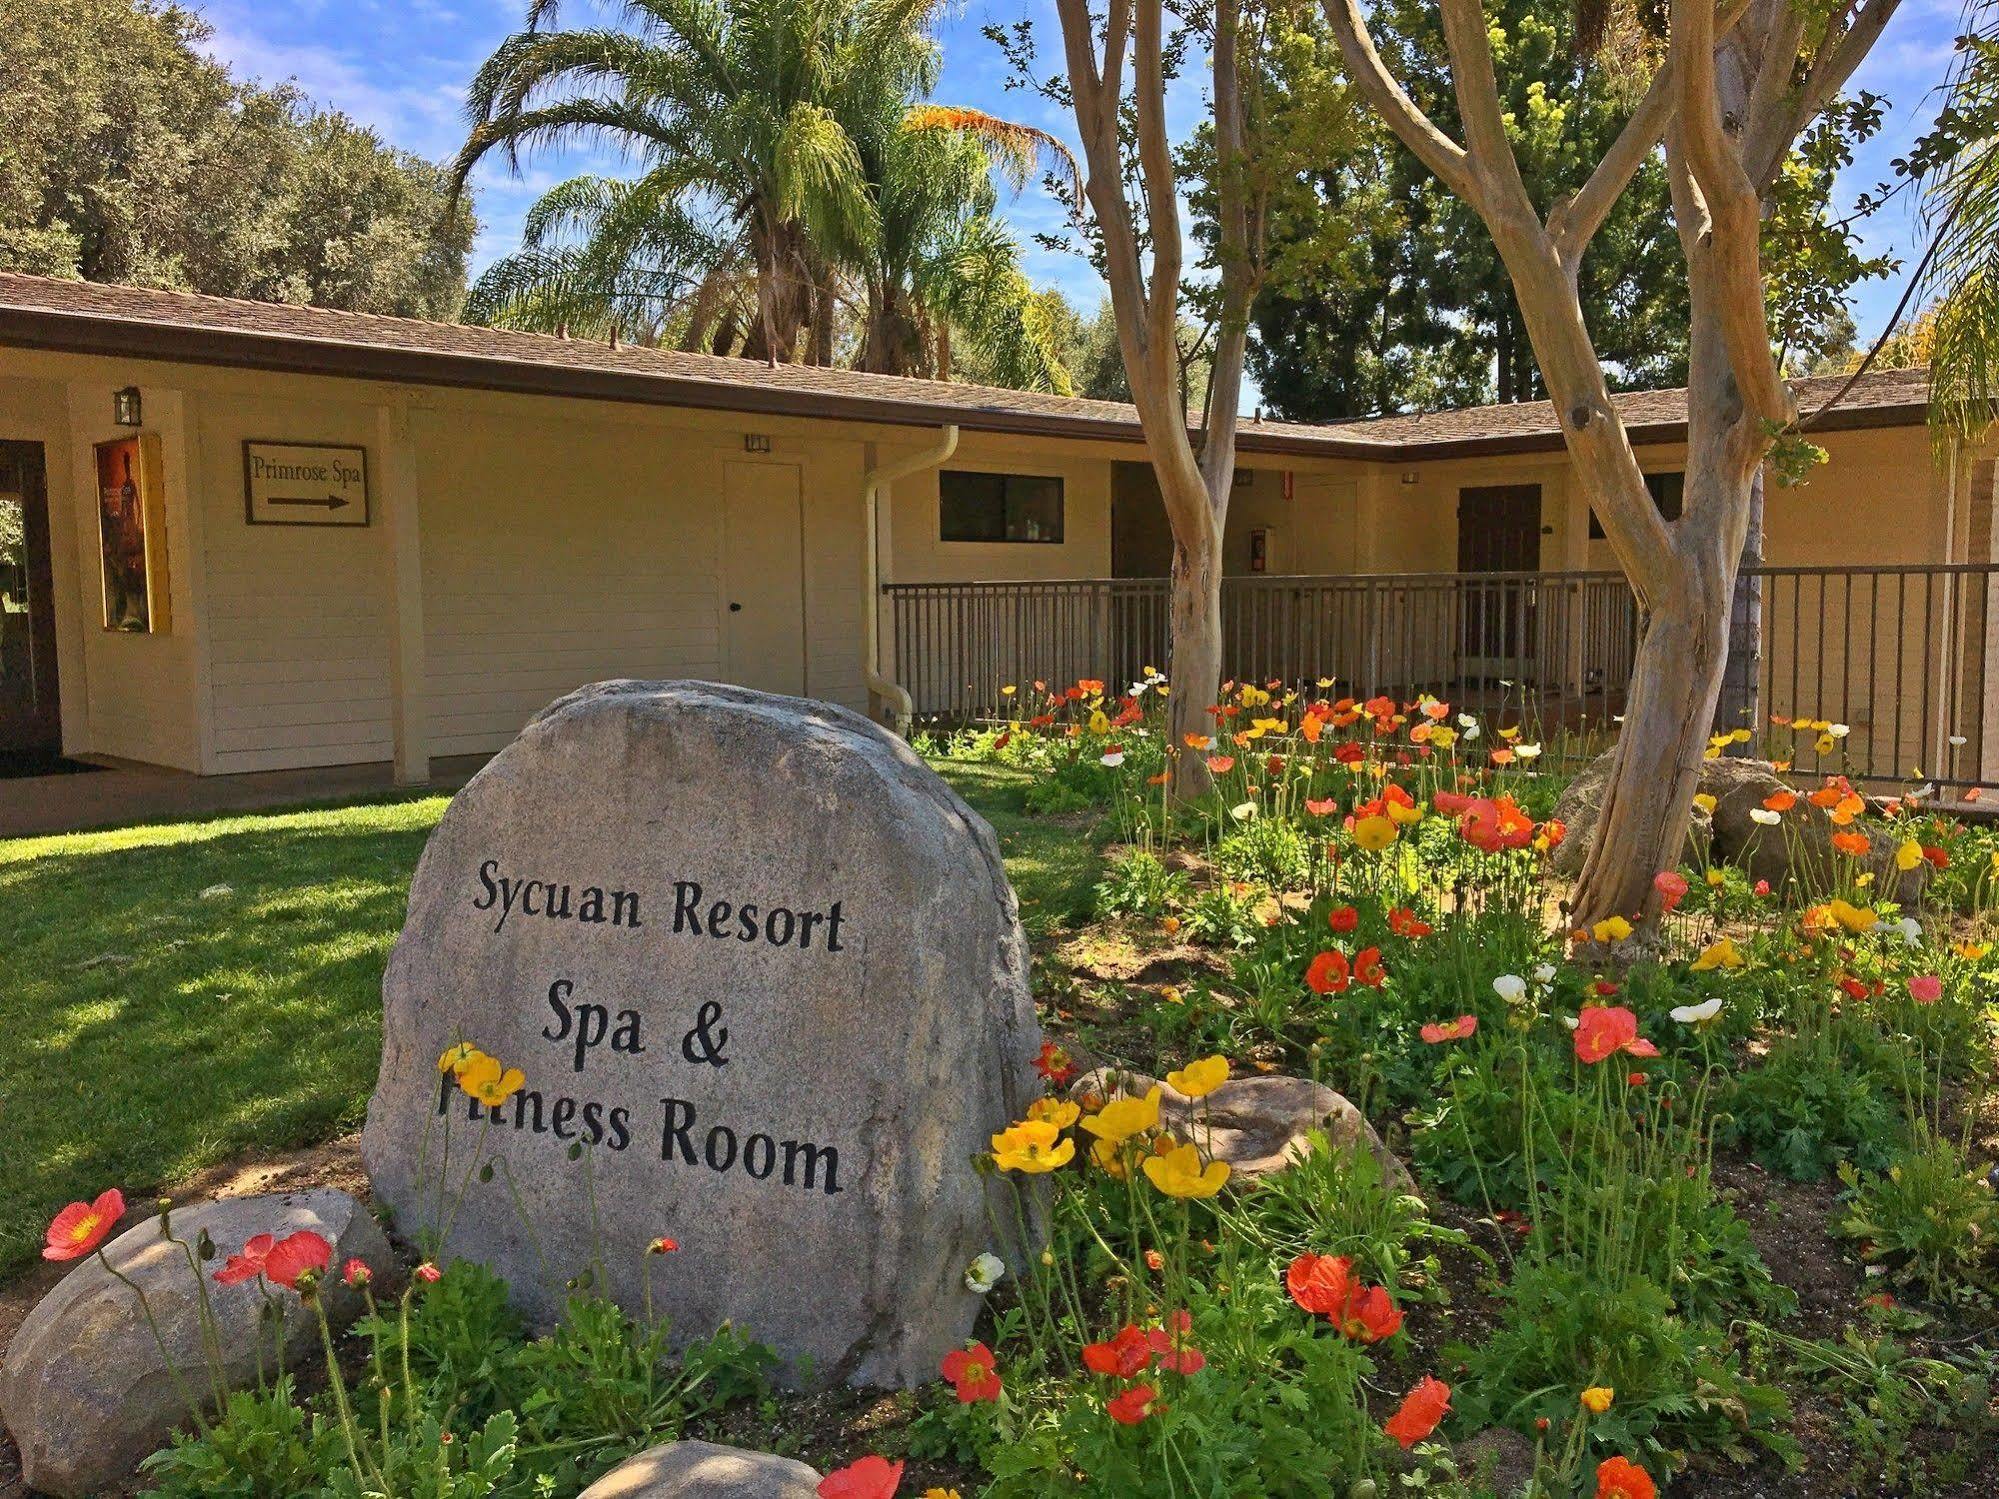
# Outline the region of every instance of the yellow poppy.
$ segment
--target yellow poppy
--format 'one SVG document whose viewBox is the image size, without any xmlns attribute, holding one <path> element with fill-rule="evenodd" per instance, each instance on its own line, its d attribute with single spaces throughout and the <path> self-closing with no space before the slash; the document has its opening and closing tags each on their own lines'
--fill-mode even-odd
<svg viewBox="0 0 1999 1499">
<path fill-rule="evenodd" d="M 1619 914 L 1596 922 L 1591 929 L 1592 935 L 1598 943 L 1611 944 L 1628 940 L 1633 934 L 1632 924 Z"/>
<path fill-rule="evenodd" d="M 437 1069 L 440 1074 L 447 1072 L 461 1075 L 464 1069 L 483 1054 L 479 1049 L 468 1042 L 460 1042 L 445 1049 L 438 1059 Z"/>
<path fill-rule="evenodd" d="M 1098 1139 L 1091 1144 L 1091 1158 L 1113 1178 L 1123 1180 L 1129 1172 L 1118 1142 L 1108 1139 Z"/>
<path fill-rule="evenodd" d="M 505 1068 L 498 1059 L 480 1053 L 458 1073 L 457 1080 L 462 1091 L 488 1107 L 497 1107 L 525 1084 L 524 1074 L 518 1068 Z"/>
<path fill-rule="evenodd" d="M 1159 1120 L 1161 1089 L 1154 1085 L 1143 1098 L 1122 1097 L 1108 1102 L 1098 1113 L 1082 1119 L 1082 1128 L 1101 1139 L 1115 1144 L 1136 1135 L 1156 1129 Z"/>
<path fill-rule="evenodd" d="M 991 1137 L 995 1163 L 1001 1170 L 1019 1171 L 1025 1174 L 1043 1174 L 1064 1165 L 1074 1157 L 1075 1141 L 1062 1136 L 1058 1127 L 1052 1123 L 1030 1119 L 1013 1125 Z"/>
<path fill-rule="evenodd" d="M 1857 934 L 1872 931 L 1879 923 L 1879 918 L 1873 910 L 1856 906 L 1842 899 L 1835 899 L 1829 902 L 1826 909 L 1837 923 L 1848 931 Z"/>
<path fill-rule="evenodd" d="M 1720 968 L 1733 969 L 1743 967 L 1745 960 L 1730 937 L 1723 936 L 1703 950 L 1690 966 L 1690 970 L 1696 972 L 1711 971 Z"/>
<path fill-rule="evenodd" d="M 1177 1091 L 1188 1098 L 1199 1098 L 1210 1094 L 1227 1081 L 1230 1073 L 1229 1063 L 1224 1056 L 1216 1055 L 1190 1062 L 1184 1069 L 1167 1073 L 1166 1082 Z"/>
<path fill-rule="evenodd" d="M 1141 1163 L 1145 1174 L 1157 1189 L 1169 1196 L 1181 1199 L 1214 1197 L 1227 1182 L 1232 1168 L 1224 1161 L 1209 1161 L 1204 1168 L 1195 1145 L 1188 1144 L 1176 1147 L 1164 1155 L 1150 1155 Z"/>
<path fill-rule="evenodd" d="M 1111 726 L 1109 718 L 1100 708 L 1092 711 L 1087 726 L 1094 735 L 1105 736 L 1109 734 Z"/>
<path fill-rule="evenodd" d="M 1913 839 L 1906 839 L 1896 848 L 1895 861 L 1898 869 L 1903 872 L 1912 871 L 1923 863 L 1924 857 L 1920 843 Z"/>
<path fill-rule="evenodd" d="M 1714 813 L 1717 803 L 1716 797 L 1707 793 L 1696 793 L 1692 799 L 1693 805 L 1710 814 Z"/>
<path fill-rule="evenodd" d="M 1584 1390 L 1580 1397 L 1580 1402 L 1584 1409 L 1595 1415 L 1602 1415 L 1611 1408 L 1615 1394 L 1614 1388 L 1597 1386 Z"/>
<path fill-rule="evenodd" d="M 1396 841 L 1398 830 L 1394 821 L 1386 816 L 1375 814 L 1358 820 L 1353 829 L 1354 840 L 1363 850 L 1380 851 Z"/>
<path fill-rule="evenodd" d="M 1036 1122 L 1052 1124 L 1058 1129 L 1064 1129 L 1076 1123 L 1081 1112 L 1078 1104 L 1070 1100 L 1049 1097 L 1045 1097 L 1030 1103 L 1027 1112 L 1027 1119 Z"/>
<path fill-rule="evenodd" d="M 1420 804 L 1416 805 L 1406 805 L 1392 801 L 1387 804 L 1386 811 L 1388 816 L 1393 822 L 1403 825 L 1412 825 L 1420 822 L 1424 815 L 1424 806 Z"/>
</svg>

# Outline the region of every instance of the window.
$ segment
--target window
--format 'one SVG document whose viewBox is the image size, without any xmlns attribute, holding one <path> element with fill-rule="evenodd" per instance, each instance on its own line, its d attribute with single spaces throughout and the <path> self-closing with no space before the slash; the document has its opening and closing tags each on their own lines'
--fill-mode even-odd
<svg viewBox="0 0 1999 1499">
<path fill-rule="evenodd" d="M 1061 543 L 1064 538 L 1064 504 L 1063 481 L 1060 477 L 947 470 L 940 473 L 940 539 L 947 542 L 1022 542 Z"/>
<path fill-rule="evenodd" d="M 1678 520 L 1682 512 L 1684 489 L 1684 472 L 1664 472 L 1644 475 L 1644 481 L 1662 518 L 1668 521 Z M 1588 537 L 1592 540 L 1606 539 L 1606 535 L 1593 508 L 1589 518 Z"/>
</svg>

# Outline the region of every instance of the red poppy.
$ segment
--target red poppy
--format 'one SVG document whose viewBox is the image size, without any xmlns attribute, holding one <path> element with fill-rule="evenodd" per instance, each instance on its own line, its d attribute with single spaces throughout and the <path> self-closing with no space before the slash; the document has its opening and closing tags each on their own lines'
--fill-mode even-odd
<svg viewBox="0 0 1999 1499">
<path fill-rule="evenodd" d="M 1476 1032 L 1478 1021 L 1475 1015 L 1466 1014 L 1451 1022 L 1424 1024 L 1420 1029 L 1421 1039 L 1427 1043 L 1436 1044 L 1468 1038 Z"/>
<path fill-rule="evenodd" d="M 1346 1256 L 1326 1256 L 1307 1253 L 1295 1258 L 1286 1273 L 1287 1289 L 1295 1304 L 1305 1311 L 1319 1315 L 1334 1315 L 1344 1308 L 1351 1294 L 1351 1258 Z"/>
<path fill-rule="evenodd" d="M 1334 751 L 1334 759 L 1341 764 L 1352 765 L 1360 763 L 1366 756 L 1365 746 L 1356 741 L 1347 741 L 1337 746 Z"/>
<path fill-rule="evenodd" d="M 1451 1386 L 1426 1374 L 1406 1396 L 1398 1409 L 1383 1426 L 1384 1432 L 1398 1442 L 1405 1451 L 1432 1434 L 1450 1408 Z"/>
<path fill-rule="evenodd" d="M 1533 822 L 1511 798 L 1503 796 L 1498 798 L 1475 798 L 1466 807 L 1459 823 L 1460 835 L 1475 847 L 1489 853 L 1525 847 L 1533 836 Z"/>
<path fill-rule="evenodd" d="M 1403 1316 L 1384 1287 L 1376 1285 L 1362 1289 L 1356 1286 L 1348 1306 L 1337 1320 L 1340 1331 L 1348 1338 L 1367 1344 L 1377 1343 L 1395 1334 L 1402 1326 Z"/>
<path fill-rule="evenodd" d="M 1209 769 L 1213 774 L 1220 775 L 1225 774 L 1232 769 L 1235 763 L 1234 756 L 1214 755 L 1208 758 L 1207 763 Z"/>
<path fill-rule="evenodd" d="M 1324 817 L 1332 815 L 1337 810 L 1337 800 L 1333 798 L 1315 799 L 1307 798 L 1304 803 L 1305 810 L 1311 815 L 1317 817 Z"/>
<path fill-rule="evenodd" d="M 1411 908 L 1395 907 L 1388 912 L 1387 921 L 1391 932 L 1402 937 L 1415 938 L 1429 935 L 1435 930 L 1432 926 L 1418 918 Z"/>
<path fill-rule="evenodd" d="M 1643 1086 L 1648 1082 L 1648 1075 L 1639 1071 L 1632 1071 L 1627 1074 L 1627 1084 L 1634 1087 Z"/>
<path fill-rule="evenodd" d="M 1153 1329 L 1146 1334 L 1148 1346 L 1155 1355 L 1161 1368 L 1186 1376 L 1199 1372 L 1205 1365 L 1205 1355 L 1190 1342 L 1191 1316 L 1185 1309 L 1170 1314 L 1164 1327 Z"/>
<path fill-rule="evenodd" d="M 1656 1499 L 1657 1487 L 1647 1472 L 1619 1454 L 1606 1459 L 1598 1465 L 1596 1499 Z"/>
<path fill-rule="evenodd" d="M 1653 881 L 1655 889 L 1660 895 L 1661 914 L 1670 914 L 1685 897 L 1689 888 L 1688 881 L 1675 870 L 1663 870 L 1656 874 Z"/>
<path fill-rule="evenodd" d="M 342 1278 L 345 1285 L 352 1289 L 364 1289 L 372 1282 L 372 1269 L 359 1257 L 350 1257 L 342 1267 Z"/>
<path fill-rule="evenodd" d="M 1045 1040 L 1032 1066 L 1054 1087 L 1059 1088 L 1065 1086 L 1075 1074 L 1075 1065 L 1064 1049 L 1051 1040 Z"/>
<path fill-rule="evenodd" d="M 1432 797 L 1432 805 L 1440 815 L 1459 816 L 1471 807 L 1475 799 L 1463 793 L 1439 789 Z"/>
<path fill-rule="evenodd" d="M 275 1240 L 270 1233 L 254 1235 L 245 1244 L 241 1252 L 227 1257 L 223 1266 L 213 1273 L 212 1278 L 219 1284 L 235 1284 L 252 1279 L 262 1273 Z"/>
<path fill-rule="evenodd" d="M 1328 926 L 1335 934 L 1350 934 L 1357 928 L 1359 920 L 1359 911 L 1353 905 L 1344 905 L 1333 908 L 1328 914 Z"/>
<path fill-rule="evenodd" d="M 125 1213 L 125 1204 L 121 1192 L 114 1187 L 102 1193 L 91 1203 L 73 1202 L 56 1214 L 46 1230 L 43 1256 L 46 1260 L 61 1262 L 81 1258 L 97 1250 Z"/>
<path fill-rule="evenodd" d="M 1576 1055 L 1583 1062 L 1594 1065 L 1621 1051 L 1639 1057 L 1653 1057 L 1659 1054 L 1655 1046 L 1638 1035 L 1637 1019 L 1631 1010 L 1620 1006 L 1586 1008 L 1578 1018 L 1574 1041 Z"/>
<path fill-rule="evenodd" d="M 1950 861 L 1947 851 L 1942 847 L 1935 845 L 1921 845 L 1922 857 L 1936 868 L 1940 870 L 1948 868 Z"/>
<path fill-rule="evenodd" d="M 954 1385 L 958 1401 L 963 1404 L 997 1400 L 1002 1390 L 1002 1382 L 996 1371 L 994 1357 L 990 1349 L 981 1342 L 974 1342 L 966 1348 L 953 1349 L 944 1356 L 941 1365 L 942 1376 Z"/>
<path fill-rule="evenodd" d="M 428 1261 L 418 1264 L 413 1273 L 416 1279 L 426 1284 L 433 1284 L 441 1280 L 441 1271 L 434 1263 Z"/>
<path fill-rule="evenodd" d="M 1361 950 L 1353 960 L 1352 973 L 1354 981 L 1369 987 L 1380 988 L 1386 977 L 1379 948 L 1370 946 Z"/>
<path fill-rule="evenodd" d="M 1867 985 L 1850 974 L 1838 979 L 1838 985 L 1849 997 L 1857 1002 L 1867 1000 L 1870 992 Z"/>
<path fill-rule="evenodd" d="M 653 1255 L 663 1255 L 676 1252 L 681 1248 L 678 1241 L 670 1237 L 657 1237 L 648 1244 L 646 1253 Z"/>
<path fill-rule="evenodd" d="M 902 1477 L 904 1465 L 901 1461 L 891 1463 L 880 1456 L 870 1455 L 823 1477 L 816 1490 L 822 1499 L 893 1499 Z"/>
<path fill-rule="evenodd" d="M 1137 1384 L 1107 1401 L 1107 1413 L 1120 1424 L 1131 1425 L 1139 1424 L 1160 1408 L 1155 1389 L 1149 1384 Z"/>
<path fill-rule="evenodd" d="M 1343 951 L 1334 949 L 1320 953 L 1311 961 L 1306 974 L 1306 984 L 1313 992 L 1321 995 L 1343 992 L 1349 987 L 1351 980 L 1349 960 Z"/>
<path fill-rule="evenodd" d="M 1150 1365 L 1153 1351 L 1144 1332 L 1135 1325 L 1128 1324 L 1111 1341 L 1087 1344 L 1082 1351 L 1084 1363 L 1092 1372 L 1119 1377 L 1130 1377 L 1143 1371 Z"/>
<path fill-rule="evenodd" d="M 308 1275 L 316 1276 L 324 1272 L 330 1264 L 331 1246 L 323 1236 L 309 1230 L 300 1230 L 271 1246 L 262 1268 L 265 1278 L 274 1284 L 290 1289 L 298 1289 L 301 1277 Z"/>
</svg>

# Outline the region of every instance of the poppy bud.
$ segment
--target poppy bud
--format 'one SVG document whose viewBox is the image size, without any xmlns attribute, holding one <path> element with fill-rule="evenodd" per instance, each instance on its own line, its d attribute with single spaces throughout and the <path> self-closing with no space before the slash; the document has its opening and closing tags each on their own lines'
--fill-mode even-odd
<svg viewBox="0 0 1999 1499">
<path fill-rule="evenodd" d="M 441 1279 L 441 1271 L 434 1263 L 427 1261 L 418 1265 L 413 1273 L 416 1279 L 425 1284 L 433 1284 Z"/>
<path fill-rule="evenodd" d="M 217 1252 L 217 1248 L 208 1230 L 204 1228 L 198 1235 L 196 1243 L 196 1253 L 199 1260 L 206 1261 L 212 1260 Z"/>
<path fill-rule="evenodd" d="M 571 1144 L 568 1149 L 567 1156 L 571 1162 L 580 1159 L 583 1149 L 582 1143 L 578 1141 Z"/>
<path fill-rule="evenodd" d="M 481 1183 L 490 1183 L 493 1178 L 494 1172 L 493 1164 L 488 1160 L 480 1169 L 477 1177 Z"/>
<path fill-rule="evenodd" d="M 156 1211 L 159 1217 L 162 1237 L 171 1237 L 170 1213 L 172 1205 L 170 1198 L 162 1197 L 156 1200 Z"/>
</svg>

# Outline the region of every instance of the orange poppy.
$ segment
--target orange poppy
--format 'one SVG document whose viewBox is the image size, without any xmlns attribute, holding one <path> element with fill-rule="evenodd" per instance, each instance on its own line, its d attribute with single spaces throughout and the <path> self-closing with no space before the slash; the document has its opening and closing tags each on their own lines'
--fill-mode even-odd
<svg viewBox="0 0 1999 1499">
<path fill-rule="evenodd" d="M 1420 1027 L 1420 1038 L 1427 1043 L 1436 1044 L 1468 1038 L 1476 1032 L 1478 1023 L 1476 1016 L 1467 1014 L 1454 1021 L 1442 1023 L 1427 1023 Z"/>
<path fill-rule="evenodd" d="M 1319 953 L 1311 962 L 1306 973 L 1306 985 L 1315 993 L 1322 995 L 1346 991 L 1351 981 L 1351 968 L 1346 954 L 1337 948 Z"/>
<path fill-rule="evenodd" d="M 1407 1452 L 1416 1442 L 1429 1438 L 1450 1408 L 1451 1386 L 1427 1374 L 1405 1397 L 1397 1411 L 1384 1423 L 1383 1430 Z"/>
<path fill-rule="evenodd" d="M 891 1462 L 877 1455 L 868 1455 L 847 1466 L 830 1473 L 820 1481 L 817 1490 L 822 1499 L 893 1499 L 901 1481 L 905 1465 L 904 1461 Z"/>
<path fill-rule="evenodd" d="M 1832 835 L 1831 842 L 1836 850 L 1851 857 L 1860 857 L 1866 855 L 1871 849 L 1871 839 L 1863 833 L 1840 832 Z"/>
<path fill-rule="evenodd" d="M 1762 804 L 1765 809 L 1781 813 L 1790 811 L 1796 804 L 1798 799 L 1796 793 L 1789 790 L 1782 790 L 1764 798 Z"/>
<path fill-rule="evenodd" d="M 1379 948 L 1370 946 L 1361 950 L 1353 960 L 1352 974 L 1355 981 L 1368 987 L 1380 988 L 1386 976 Z"/>
<path fill-rule="evenodd" d="M 1223 755 L 1216 755 L 1208 757 L 1207 764 L 1212 774 L 1220 775 L 1225 774 L 1235 766 L 1235 757 Z"/>
<path fill-rule="evenodd" d="M 1657 1491 L 1655 1483 L 1646 1471 L 1619 1454 L 1604 1460 L 1598 1465 L 1596 1499 L 1656 1499 Z"/>
<path fill-rule="evenodd" d="M 1586 1009 L 1579 1016 L 1574 1038 L 1575 1055 L 1582 1061 L 1594 1065 L 1622 1051 L 1639 1057 L 1655 1057 L 1660 1054 L 1654 1045 L 1638 1035 L 1637 1019 L 1632 1011 L 1622 1006 L 1599 1006 Z"/>
<path fill-rule="evenodd" d="M 1144 1333 L 1135 1325 L 1128 1324 L 1111 1340 L 1086 1345 L 1082 1351 L 1085 1366 L 1095 1373 L 1120 1377 L 1132 1377 L 1148 1368 L 1152 1359 L 1152 1350 Z"/>
<path fill-rule="evenodd" d="M 1432 934 L 1435 928 L 1417 917 L 1412 909 L 1394 906 L 1388 913 L 1387 918 L 1389 929 L 1393 934 L 1409 938 L 1416 938 Z"/>
<path fill-rule="evenodd" d="M 1359 921 L 1359 911 L 1350 904 L 1333 908 L 1328 914 L 1328 926 L 1334 933 L 1345 934 L 1355 931 Z"/>
</svg>

